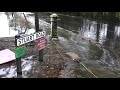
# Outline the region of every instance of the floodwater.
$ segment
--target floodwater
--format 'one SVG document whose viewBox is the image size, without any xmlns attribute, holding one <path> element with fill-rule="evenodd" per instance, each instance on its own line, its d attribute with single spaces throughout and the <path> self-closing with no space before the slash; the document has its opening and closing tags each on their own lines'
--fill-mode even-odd
<svg viewBox="0 0 120 90">
<path fill-rule="evenodd" d="M 94 21 L 87 19 L 75 17 L 59 15 L 58 24 L 58 31 L 59 41 L 56 42 L 60 44 L 60 46 L 63 48 L 67 51 L 73 52 L 79 55 L 81 59 L 81 62 L 99 78 L 119 78 L 120 76 L 120 41 L 119 43 L 120 37 L 120 25 L 118 24 L 113 24 L 111 21 L 107 23 L 100 22 Z M 81 77 L 90 78 L 95 78 L 94 76 L 79 63 L 77 63 L 71 60 L 65 58 L 65 59 L 67 62 L 67 66 L 65 67 L 65 71 L 67 75 L 62 77 L 70 77 L 77 78 Z M 1 66 L 0 73 L 0 77 L 5 78 L 14 77 L 12 78 L 17 77 L 16 74 L 16 67 L 15 63 L 10 62 L 12 63 L 6 64 L 5 68 Z M 40 20 L 40 28 L 46 30 L 48 35 L 50 32 L 50 17 L 51 13 L 40 12 L 39 16 Z M 22 59 L 22 66 L 23 76 L 21 77 L 27 77 L 27 73 L 36 62 L 37 64 L 37 60 L 36 59 L 34 60 L 33 56 L 32 56 Z"/>
<path fill-rule="evenodd" d="M 66 51 L 71 51 L 76 53 L 80 56 L 81 60 L 82 63 L 89 69 L 99 78 L 116 78 L 120 77 L 120 50 L 120 41 L 119 43 L 120 37 L 120 25 L 118 24 L 114 24 L 110 21 L 107 23 L 95 21 L 90 21 L 92 20 L 76 17 L 67 16 L 63 15 L 59 15 L 58 26 L 59 44 L 63 46 Z M 81 77 L 94 78 L 94 76 L 89 72 L 80 64 L 75 64 L 78 66 L 74 68 L 74 77 L 76 77 L 79 75 L 83 76 Z M 40 18 L 50 23 L 50 17 L 49 19 L 50 13 L 40 13 Z M 74 33 L 71 33 L 72 32 Z"/>
</svg>

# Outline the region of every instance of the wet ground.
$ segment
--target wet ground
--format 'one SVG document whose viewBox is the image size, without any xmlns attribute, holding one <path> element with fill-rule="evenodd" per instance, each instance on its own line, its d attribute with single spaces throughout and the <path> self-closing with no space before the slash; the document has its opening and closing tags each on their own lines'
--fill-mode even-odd
<svg viewBox="0 0 120 90">
<path fill-rule="evenodd" d="M 40 28 L 46 31 L 47 35 L 47 39 L 48 43 L 46 48 L 44 50 L 44 61 L 39 63 L 38 58 L 38 52 L 36 46 L 26 46 L 26 54 L 22 57 L 23 79 L 24 77 L 35 78 L 95 78 L 92 74 L 85 69 L 82 64 L 76 62 L 66 57 L 65 57 L 64 53 L 70 51 L 75 53 L 79 55 L 81 59 L 81 62 L 99 78 L 119 78 L 120 76 L 120 66 L 119 39 L 119 26 L 114 26 L 109 27 L 109 24 L 101 23 L 97 23 L 96 21 L 92 21 L 78 18 L 59 15 L 60 20 L 58 20 L 58 32 L 59 40 L 54 42 L 56 42 L 56 44 L 52 42 L 51 42 L 49 34 L 50 34 L 50 23 L 49 13 L 40 13 Z M 0 74 L 1 78 L 8 77 L 16 77 L 16 66 L 15 61 L 0 66 Z M 1 43 L 1 49 L 4 48 L 8 48 L 9 45 L 9 49 L 14 50 L 14 38 L 6 38 L 2 39 L 3 38 L 0 39 Z M 29 15 L 32 16 L 32 14 Z"/>
<path fill-rule="evenodd" d="M 81 57 L 81 61 L 99 77 L 102 78 L 108 78 L 112 77 L 113 78 L 120 77 L 120 62 L 119 45 L 120 47 L 119 40 L 119 35 L 120 27 L 118 22 L 117 24 L 110 22 L 112 21 L 108 21 L 108 23 L 94 21 L 88 20 L 90 19 L 85 19 L 77 17 L 73 17 L 64 15 L 59 15 L 58 26 L 58 33 L 60 36 L 60 40 L 59 44 L 60 44 L 66 49 L 69 51 L 75 52 L 76 53 Z M 84 77 L 93 77 L 80 65 L 76 68 L 76 75 L 80 75 Z M 41 19 L 46 21 L 49 22 L 49 19 L 48 19 L 51 13 L 47 12 L 49 13 L 40 13 L 40 15 Z M 73 32 L 71 34 L 67 33 L 69 32 Z M 45 17 L 42 17 L 43 16 Z"/>
</svg>

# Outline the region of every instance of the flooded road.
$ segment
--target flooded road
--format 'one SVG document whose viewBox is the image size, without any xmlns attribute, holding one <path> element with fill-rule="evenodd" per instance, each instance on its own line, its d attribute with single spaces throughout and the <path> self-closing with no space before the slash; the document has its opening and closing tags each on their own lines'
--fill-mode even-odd
<svg viewBox="0 0 120 90">
<path fill-rule="evenodd" d="M 58 24 L 58 32 L 59 40 L 55 42 L 58 43 L 61 47 L 60 52 L 64 55 L 64 50 L 67 52 L 73 52 L 79 55 L 82 63 L 90 70 L 99 78 L 119 78 L 120 76 L 120 41 L 119 43 L 120 37 L 120 25 L 118 24 L 113 24 L 111 21 L 107 23 L 100 22 L 94 21 L 87 19 L 76 17 L 67 16 L 63 15 L 59 15 Z M 36 49 L 34 48 L 26 47 L 26 54 L 24 58 L 22 58 L 22 64 L 23 78 L 26 77 L 40 77 L 39 75 L 44 74 L 45 74 L 45 70 L 46 70 L 47 73 L 47 74 L 52 72 L 51 76 L 57 77 L 64 78 L 95 78 L 94 76 L 79 63 L 77 63 L 65 57 L 64 58 L 65 61 L 66 59 L 66 65 L 62 71 L 61 72 L 63 75 L 58 76 L 59 72 L 54 76 L 54 70 L 52 66 L 56 66 L 56 70 L 60 72 L 60 70 L 55 62 L 56 61 L 60 61 L 59 54 L 56 55 L 58 57 L 52 57 L 55 55 L 50 54 L 53 50 L 56 54 L 56 51 L 52 48 L 47 48 L 48 56 L 51 56 L 50 60 L 46 58 L 45 60 L 54 62 L 53 65 L 49 63 L 44 63 L 46 62 L 38 64 L 38 69 L 32 67 L 33 66 L 35 66 L 38 62 L 36 58 L 33 58 L 36 53 Z M 48 43 L 50 46 L 51 42 L 49 37 L 50 31 L 50 15 L 53 13 L 45 12 L 40 12 L 39 14 L 40 28 L 41 29 L 45 30 L 47 35 Z M 0 77 L 3 78 L 9 78 L 13 77 L 13 78 L 17 77 L 16 74 L 16 67 L 15 62 L 11 62 L 11 63 L 5 65 L 1 65 L 0 68 Z M 32 18 L 33 14 L 27 14 Z M 33 73 L 29 71 L 33 68 Z M 41 76 L 42 77 L 50 77 L 48 76 L 50 75 L 46 76 Z M 45 68 L 44 70 L 40 68 Z M 50 71 L 46 69 L 50 69 Z M 36 73 L 37 71 L 38 73 L 37 75 Z M 58 60 L 55 59 L 58 58 Z"/>
<path fill-rule="evenodd" d="M 95 21 L 92 21 L 88 19 L 84 19 L 77 17 L 73 17 L 61 15 L 59 15 L 58 26 L 59 44 L 63 46 L 66 50 L 67 51 L 71 51 L 77 53 L 80 57 L 81 58 L 81 62 L 85 64 L 85 66 L 91 70 L 94 74 L 100 78 L 115 78 L 120 77 L 120 50 L 120 41 L 119 43 L 120 35 L 120 25 L 118 24 L 114 25 L 111 21 L 108 23 L 99 22 Z M 80 75 L 83 77 L 93 78 L 94 76 L 89 73 L 81 64 L 77 64 L 77 66 L 74 70 L 75 76 Z M 50 23 L 50 19 L 49 17 L 50 13 L 40 13 L 40 19 L 44 20 Z"/>
</svg>

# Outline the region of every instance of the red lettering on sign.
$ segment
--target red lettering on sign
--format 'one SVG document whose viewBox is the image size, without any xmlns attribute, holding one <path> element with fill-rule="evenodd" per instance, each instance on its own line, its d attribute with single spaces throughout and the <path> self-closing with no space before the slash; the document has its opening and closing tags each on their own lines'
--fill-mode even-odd
<svg viewBox="0 0 120 90">
<path fill-rule="evenodd" d="M 43 38 L 38 39 L 38 43 L 37 46 L 38 50 L 41 50 L 45 48 L 47 44 L 47 40 L 46 37 L 41 37 Z"/>
</svg>

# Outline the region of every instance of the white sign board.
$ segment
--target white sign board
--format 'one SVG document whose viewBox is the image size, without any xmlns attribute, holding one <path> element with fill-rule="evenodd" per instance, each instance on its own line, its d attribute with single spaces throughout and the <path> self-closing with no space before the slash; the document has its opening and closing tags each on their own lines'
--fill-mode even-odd
<svg viewBox="0 0 120 90">
<path fill-rule="evenodd" d="M 8 49 L 4 49 L 6 50 L 1 50 L 0 53 L 0 64 L 1 64 L 17 59 L 15 57 L 15 53 Z"/>
<path fill-rule="evenodd" d="M 17 40 L 17 46 L 19 46 L 32 41 L 40 38 L 46 36 L 46 32 L 44 31 L 40 31 L 42 32 L 39 32 L 25 36 L 26 37 L 22 37 L 18 39 Z"/>
</svg>

